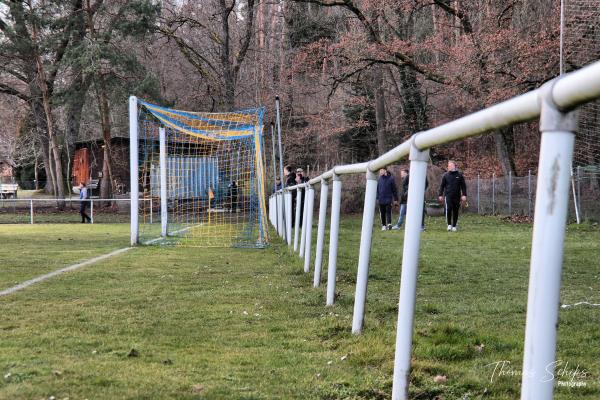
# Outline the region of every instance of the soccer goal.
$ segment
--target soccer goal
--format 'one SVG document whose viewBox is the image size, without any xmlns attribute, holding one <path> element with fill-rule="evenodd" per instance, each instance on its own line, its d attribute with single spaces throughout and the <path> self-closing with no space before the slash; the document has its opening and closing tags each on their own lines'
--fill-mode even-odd
<svg viewBox="0 0 600 400">
<path fill-rule="evenodd" d="M 131 244 L 165 243 L 165 241 L 194 247 L 264 247 L 268 240 L 267 236 L 263 149 L 262 138 L 264 107 L 223 113 L 189 112 L 166 108 L 143 101 L 132 96 L 129 103 L 130 125 L 131 212 Z"/>
</svg>

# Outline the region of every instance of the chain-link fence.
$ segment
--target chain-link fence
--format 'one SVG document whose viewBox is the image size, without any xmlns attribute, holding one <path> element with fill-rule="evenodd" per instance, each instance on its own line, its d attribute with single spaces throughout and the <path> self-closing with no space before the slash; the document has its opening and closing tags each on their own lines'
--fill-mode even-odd
<svg viewBox="0 0 600 400">
<path fill-rule="evenodd" d="M 516 177 L 512 175 L 488 178 L 482 178 L 478 177 L 466 180 L 469 194 L 469 202 L 468 211 L 486 215 L 526 216 L 533 217 L 534 213 L 537 176 L 530 173 L 526 176 Z M 569 199 L 569 219 L 573 221 L 577 220 L 577 212 L 581 221 L 588 220 L 596 221 L 600 219 L 600 191 L 598 185 L 600 178 L 600 172 L 578 168 L 574 171 Z M 577 209 L 574 201 L 575 197 L 577 201 Z"/>
</svg>

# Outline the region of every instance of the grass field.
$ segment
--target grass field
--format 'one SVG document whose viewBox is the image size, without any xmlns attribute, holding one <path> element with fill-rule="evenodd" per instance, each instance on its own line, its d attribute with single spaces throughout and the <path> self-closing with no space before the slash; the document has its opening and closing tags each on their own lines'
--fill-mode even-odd
<svg viewBox="0 0 600 400">
<path fill-rule="evenodd" d="M 361 219 L 347 216 L 342 223 L 338 264 L 337 305 L 325 308 L 324 288 L 312 289 L 312 275 L 302 273 L 302 262 L 277 239 L 265 250 L 183 248 L 170 246 L 141 247 L 114 258 L 50 280 L 0 299 L 0 399 L 198 399 L 390 399 L 403 231 L 374 232 L 364 335 L 356 337 L 350 334 Z M 440 218 L 430 219 L 423 235 L 415 330 L 411 395 L 413 399 L 518 399 L 524 334 L 531 225 L 506 223 L 496 218 L 467 216 L 458 233 L 447 233 Z M 12 286 L 16 282 L 127 245 L 128 225 L 60 225 L 0 225 L 0 289 Z M 587 384 L 578 388 L 556 387 L 556 399 L 600 399 L 600 330 L 600 309 L 583 305 L 560 310 L 558 357 L 566 374 L 579 370 L 576 380 Z M 568 226 L 561 301 L 570 304 L 581 301 L 600 303 L 600 229 L 596 226 Z M 510 362 L 510 373 L 493 376 L 494 365 L 502 361 Z M 446 382 L 434 382 L 437 375 L 447 376 Z"/>
</svg>

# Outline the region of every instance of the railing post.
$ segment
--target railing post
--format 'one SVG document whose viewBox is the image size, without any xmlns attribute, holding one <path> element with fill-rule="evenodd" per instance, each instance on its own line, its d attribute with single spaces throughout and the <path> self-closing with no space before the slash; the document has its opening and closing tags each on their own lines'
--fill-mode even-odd
<svg viewBox="0 0 600 400">
<path fill-rule="evenodd" d="M 579 166 L 577 166 L 576 175 L 577 173 L 577 196 L 578 208 L 581 215 L 583 215 L 583 213 L 581 207 L 581 167 Z"/>
<path fill-rule="evenodd" d="M 283 206 L 283 198 L 282 194 L 279 190 L 276 195 L 277 197 L 277 211 L 278 219 L 277 217 L 278 223 L 278 232 L 279 236 L 285 240 L 284 235 L 284 220 L 283 211 L 284 213 Z"/>
<path fill-rule="evenodd" d="M 313 285 L 315 288 L 320 287 L 322 266 L 322 259 L 324 243 L 325 230 L 328 194 L 328 183 L 325 179 L 321 179 L 321 186 L 319 210 L 319 214 L 317 235 L 316 258 L 315 256 L 314 274 Z"/>
<path fill-rule="evenodd" d="M 477 210 L 479 216 L 481 214 L 480 201 L 480 175 L 478 172 L 477 179 Z M 410 184 L 410 181 L 409 182 Z"/>
<path fill-rule="evenodd" d="M 286 230 L 285 228 L 286 240 L 287 244 L 290 245 L 292 244 L 292 195 L 286 188 L 283 195 L 284 199 L 285 220 Z"/>
<path fill-rule="evenodd" d="M 306 219 L 305 247 L 304 250 L 304 272 L 307 273 L 309 272 L 311 257 L 312 230 L 313 215 L 314 207 L 314 188 L 312 185 L 308 185 L 307 193 L 306 195 L 308 202 L 308 209 Z"/>
<path fill-rule="evenodd" d="M 167 185 L 167 156 L 166 135 L 166 131 L 164 127 L 160 127 L 159 130 L 159 153 L 160 175 L 160 199 L 161 221 L 161 237 L 167 237 L 168 229 L 168 218 Z"/>
<path fill-rule="evenodd" d="M 130 134 L 130 219 L 130 242 L 131 246 L 138 244 L 139 238 L 139 228 L 138 224 L 139 214 L 139 180 L 138 176 L 139 172 L 138 159 L 138 116 L 137 99 L 134 95 L 129 98 L 129 112 Z"/>
<path fill-rule="evenodd" d="M 377 174 L 367 169 L 366 178 L 366 185 L 364 206 L 362 224 L 361 237 L 358 266 L 352 328 L 352 334 L 360 334 L 363 328 L 364 314 L 366 299 L 369 264 L 370 260 L 371 243 L 377 190 Z"/>
<path fill-rule="evenodd" d="M 306 222 L 308 206 L 308 197 L 306 191 L 306 185 L 303 185 L 303 188 L 298 190 L 302 190 L 304 193 L 304 198 L 302 216 L 302 229 L 300 241 L 300 245 L 299 256 L 304 259 L 304 254 L 306 238 L 306 232 L 307 224 Z"/>
<path fill-rule="evenodd" d="M 90 223 L 93 224 L 94 222 L 93 203 L 93 199 L 90 198 Z"/>
<path fill-rule="evenodd" d="M 326 299 L 326 305 L 330 306 L 334 304 L 335 300 L 336 277 L 337 261 L 337 255 L 339 232 L 341 198 L 342 182 L 338 175 L 333 174 L 332 181 L 332 193 L 331 214 L 330 237 L 328 267 L 327 294 Z"/>
<path fill-rule="evenodd" d="M 33 218 L 33 200 L 30 200 L 30 224 L 33 224 L 34 223 Z"/>
<path fill-rule="evenodd" d="M 406 223 L 404 237 L 400 293 L 398 317 L 392 396 L 392 400 L 408 400 L 408 385 L 409 381 L 415 306 L 416 300 L 416 290 L 420 244 L 421 226 L 423 209 L 427 164 L 429 160 L 429 150 L 421 151 L 414 145 L 414 140 L 410 152 L 410 177 L 408 193 Z"/>
<path fill-rule="evenodd" d="M 531 255 L 523 366 L 521 400 L 551 400 L 553 395 L 557 329 L 560 294 L 560 286 L 569 193 L 569 181 L 577 119 L 575 112 L 565 113 L 556 106 L 552 97 L 552 91 L 558 79 L 543 86 L 540 92 L 541 110 L 540 123 L 541 141 Z"/>
<path fill-rule="evenodd" d="M 296 207 L 295 211 L 294 244 L 294 252 L 298 252 L 299 238 L 300 230 L 300 226 L 301 220 L 300 222 L 301 208 L 303 205 L 301 199 L 301 193 L 299 189 L 296 189 Z"/>
</svg>

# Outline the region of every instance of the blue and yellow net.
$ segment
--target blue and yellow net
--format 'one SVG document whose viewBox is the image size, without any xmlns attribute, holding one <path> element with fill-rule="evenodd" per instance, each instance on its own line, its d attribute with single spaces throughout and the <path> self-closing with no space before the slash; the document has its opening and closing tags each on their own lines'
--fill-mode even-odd
<svg viewBox="0 0 600 400">
<path fill-rule="evenodd" d="M 166 108 L 138 100 L 139 141 L 140 233 L 140 242 L 144 243 L 159 237 L 161 233 L 160 188 L 160 161 L 159 128 L 163 127 L 166 131 L 166 155 L 168 240 L 177 244 L 202 247 L 264 247 L 268 241 L 266 220 L 264 155 L 262 138 L 264 107 L 224 113 L 189 112 Z"/>
</svg>

